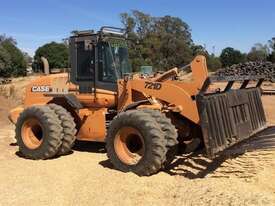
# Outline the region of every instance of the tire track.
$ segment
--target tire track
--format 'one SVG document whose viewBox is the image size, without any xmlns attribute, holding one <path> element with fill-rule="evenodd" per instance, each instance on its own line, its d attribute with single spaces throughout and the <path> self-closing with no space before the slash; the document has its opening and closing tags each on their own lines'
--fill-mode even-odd
<svg viewBox="0 0 275 206">
<path fill-rule="evenodd" d="M 238 144 L 231 148 L 224 151 L 221 155 L 216 158 L 212 160 L 208 158 L 202 153 L 197 153 L 178 156 L 176 160 L 172 164 L 170 170 L 166 172 L 172 175 L 180 175 L 186 177 L 190 179 L 205 178 L 230 178 L 234 177 L 236 178 L 245 179 L 245 181 L 249 181 L 256 177 L 264 170 L 270 171 L 270 173 L 275 173 L 274 169 L 275 167 L 275 127 L 271 127 L 253 137 Z"/>
<path fill-rule="evenodd" d="M 257 135 L 251 139 L 246 141 L 243 143 L 236 146 L 227 152 L 228 157 L 220 166 L 216 171 L 209 175 L 211 177 L 223 177 L 225 178 L 234 177 L 250 179 L 256 177 L 260 173 L 266 168 L 274 169 L 275 163 L 275 128 L 271 127 Z"/>
</svg>

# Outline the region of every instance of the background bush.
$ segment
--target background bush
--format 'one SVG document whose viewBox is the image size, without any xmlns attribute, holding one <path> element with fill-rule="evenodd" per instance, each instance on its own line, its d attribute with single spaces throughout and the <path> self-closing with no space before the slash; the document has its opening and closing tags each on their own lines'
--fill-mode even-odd
<svg viewBox="0 0 275 206">
<path fill-rule="evenodd" d="M 11 38 L 7 38 L 3 35 L 1 35 L 0 40 L 0 76 L 3 77 L 8 77 L 15 76 L 13 77 L 21 76 L 25 76 L 26 74 L 27 62 L 24 55 L 21 51 L 16 45 L 16 41 Z"/>
<path fill-rule="evenodd" d="M 35 53 L 34 59 L 38 64 L 42 64 L 41 59 L 40 59 L 42 56 L 48 59 L 50 69 L 51 68 L 67 68 L 68 66 L 68 54 L 69 56 L 68 48 L 64 43 L 60 43 L 52 42 L 50 43 L 48 43 L 38 48 Z"/>
</svg>

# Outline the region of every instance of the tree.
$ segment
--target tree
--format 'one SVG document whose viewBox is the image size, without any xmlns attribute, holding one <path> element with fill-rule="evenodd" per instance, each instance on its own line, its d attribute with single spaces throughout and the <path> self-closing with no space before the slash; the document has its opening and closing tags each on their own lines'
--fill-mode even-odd
<svg viewBox="0 0 275 206">
<path fill-rule="evenodd" d="M 239 50 L 235 50 L 235 49 L 231 47 L 226 47 L 228 48 L 223 49 L 220 56 L 220 60 L 222 64 L 223 67 L 230 66 L 234 64 L 238 64 L 239 63 L 244 62 L 245 58 L 245 55 L 240 52 Z"/>
<path fill-rule="evenodd" d="M 0 35 L 0 42 L 1 42 L 7 41 L 15 45 L 17 45 L 17 44 L 16 40 L 12 37 L 5 35 L 7 34 L 4 34 Z"/>
<path fill-rule="evenodd" d="M 274 51 L 270 54 L 269 59 L 270 61 L 274 63 L 275 63 L 275 51 Z"/>
<path fill-rule="evenodd" d="M 121 21 L 128 33 L 129 38 L 134 41 L 129 42 L 129 54 L 134 71 L 138 71 L 141 65 L 151 65 L 158 70 L 166 70 L 172 67 L 182 65 L 190 62 L 193 57 L 193 51 L 192 49 L 193 43 L 189 26 L 179 18 L 170 16 L 158 17 L 154 17 L 139 11 L 134 10 L 130 13 L 123 13 L 120 15 Z M 139 41 L 139 45 L 135 43 Z"/>
<path fill-rule="evenodd" d="M 6 50 L 9 54 L 11 58 L 11 68 L 12 70 L 11 75 L 14 76 L 22 76 L 26 75 L 26 70 L 27 64 L 24 57 L 23 53 L 12 43 L 9 41 L 6 41 L 2 42 L 2 45 Z"/>
<path fill-rule="evenodd" d="M 152 29 L 154 22 L 154 18 L 149 15 L 144 13 L 137 10 L 133 10 L 132 12 L 133 18 L 135 22 L 136 27 L 136 32 L 138 35 L 139 39 L 141 39 L 146 38 L 146 37 L 152 30 Z M 127 15 L 130 16 L 132 15 Z"/>
<path fill-rule="evenodd" d="M 275 37 L 274 37 L 268 42 L 269 44 L 269 46 L 271 50 L 271 52 L 269 56 L 269 60 L 274 63 L 275 63 Z"/>
<path fill-rule="evenodd" d="M 131 14 L 125 13 L 121 13 L 120 16 L 121 22 L 125 28 L 128 35 L 128 44 L 129 56 L 133 71 L 138 71 L 140 66 L 146 64 L 144 60 L 141 55 L 141 52 L 142 46 L 139 41 L 139 39 L 140 39 L 135 31 L 136 25 L 137 24 L 135 19 Z"/>
<path fill-rule="evenodd" d="M 42 56 L 46 58 L 48 60 L 50 68 L 67 68 L 68 66 L 68 53 L 69 53 L 68 49 L 65 44 L 61 43 L 51 42 L 40 47 L 36 50 L 34 58 L 36 62 L 41 63 L 41 59 L 40 59 Z"/>
<path fill-rule="evenodd" d="M 8 75 L 8 71 L 11 67 L 11 57 L 9 53 L 7 51 L 1 44 L 0 42 L 0 76 L 7 77 Z"/>
<path fill-rule="evenodd" d="M 258 43 L 256 44 L 252 47 L 250 51 L 247 55 L 247 59 L 250 61 L 266 61 L 268 59 L 269 55 L 269 49 L 267 45 L 263 45 L 263 44 Z"/>
<path fill-rule="evenodd" d="M 207 66 L 210 71 L 215 71 L 221 68 L 222 68 L 222 64 L 219 57 L 217 57 L 213 54 L 209 55 L 207 57 Z"/>
<path fill-rule="evenodd" d="M 154 48 L 153 53 L 153 61 L 158 68 L 170 69 L 172 67 L 181 65 L 189 63 L 193 59 L 192 48 L 193 42 L 191 38 L 191 34 L 189 26 L 183 21 L 180 18 L 168 16 L 165 16 L 157 19 L 156 18 L 153 35 L 155 41 L 152 42 L 156 44 L 151 44 L 151 48 Z"/>
<path fill-rule="evenodd" d="M 27 64 L 31 64 L 33 60 L 33 59 L 28 53 L 24 52 L 23 51 L 23 55 L 25 60 Z"/>
<path fill-rule="evenodd" d="M 268 41 L 270 49 L 271 48 L 274 52 L 275 50 L 275 37 L 272 38 L 272 39 Z"/>
<path fill-rule="evenodd" d="M 25 60 L 24 56 L 20 49 L 18 49 L 16 45 L 16 41 L 11 37 L 7 37 L 6 35 L 0 35 L 0 75 L 5 77 L 26 75 L 26 70 L 27 64 Z"/>
<path fill-rule="evenodd" d="M 121 22 L 124 26 L 126 29 L 126 33 L 127 31 L 128 35 L 132 33 L 134 33 L 134 29 L 136 26 L 136 22 L 134 18 L 130 15 L 127 13 L 121 13 L 120 16 Z"/>
</svg>

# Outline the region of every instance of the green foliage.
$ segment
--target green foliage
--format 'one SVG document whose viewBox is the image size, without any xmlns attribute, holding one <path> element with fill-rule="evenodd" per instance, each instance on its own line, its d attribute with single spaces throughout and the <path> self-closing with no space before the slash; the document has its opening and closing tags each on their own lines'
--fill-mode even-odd
<svg viewBox="0 0 275 206">
<path fill-rule="evenodd" d="M 273 51 L 270 55 L 269 60 L 274 63 L 275 63 L 275 51 Z"/>
<path fill-rule="evenodd" d="M 6 70 L 7 68 L 11 68 L 11 57 L 10 55 L 4 47 L 0 44 L 0 76 L 5 76 Z"/>
<path fill-rule="evenodd" d="M 6 38 L 4 35 L 0 36 L 0 76 L 6 77 L 15 76 L 22 76 L 26 75 L 26 70 L 27 64 L 23 54 L 16 46 L 16 43 L 14 39 L 10 38 Z"/>
<path fill-rule="evenodd" d="M 271 49 L 271 50 L 275 51 L 275 37 L 272 38 L 272 39 L 268 41 L 269 46 Z"/>
<path fill-rule="evenodd" d="M 31 64 L 32 63 L 32 59 L 33 59 L 28 53 L 24 52 L 23 51 L 23 55 L 25 60 L 27 64 Z"/>
<path fill-rule="evenodd" d="M 16 69 L 23 69 L 27 67 L 26 62 L 23 53 L 12 43 L 8 41 L 4 41 L 2 44 L 2 45 L 10 55 L 12 63 L 11 66 Z M 23 70 L 22 71 L 23 73 Z"/>
<path fill-rule="evenodd" d="M 132 16 L 127 13 L 122 13 L 121 12 L 120 17 L 122 23 L 125 27 L 127 30 L 125 31 L 129 34 L 133 33 L 135 26 L 136 28 L 136 23 L 134 18 Z"/>
<path fill-rule="evenodd" d="M 272 38 L 272 39 L 268 41 L 270 49 L 271 49 L 271 52 L 269 56 L 269 61 L 273 62 L 274 64 L 275 62 L 275 37 Z"/>
<path fill-rule="evenodd" d="M 16 40 L 12 37 L 6 36 L 5 34 L 1 34 L 3 35 L 0 35 L 0 42 L 2 42 L 7 41 L 15 45 L 17 44 Z"/>
<path fill-rule="evenodd" d="M 189 26 L 179 18 L 170 16 L 158 17 L 154 17 L 135 10 L 130 13 L 121 13 L 121 21 L 128 33 L 129 39 L 132 39 L 129 43 L 129 55 L 132 65 L 134 71 L 138 71 L 141 65 L 152 65 L 155 70 L 166 70 L 173 67 L 189 63 L 193 57 L 193 51 L 192 49 L 193 43 Z"/>
<path fill-rule="evenodd" d="M 207 58 L 207 64 L 208 70 L 213 71 L 215 71 L 221 68 L 222 68 L 222 64 L 219 57 L 215 57 L 213 53 L 212 55 L 208 55 Z"/>
<path fill-rule="evenodd" d="M 223 49 L 220 56 L 220 60 L 222 64 L 223 67 L 230 66 L 234 64 L 237 64 L 245 61 L 245 55 L 240 52 L 239 50 L 235 50 L 234 48 L 228 47 L 224 49 Z"/>
<path fill-rule="evenodd" d="M 36 50 L 34 58 L 36 62 L 41 63 L 41 59 L 40 59 L 42 56 L 46 58 L 48 60 L 50 68 L 67 68 L 68 66 L 68 56 L 69 54 L 68 49 L 64 43 L 61 43 L 51 42 L 40 47 Z"/>
<path fill-rule="evenodd" d="M 259 43 L 256 44 L 252 47 L 250 51 L 247 55 L 247 60 L 252 61 L 266 61 L 268 59 L 269 55 L 269 49 L 267 45 L 263 45 Z"/>
</svg>

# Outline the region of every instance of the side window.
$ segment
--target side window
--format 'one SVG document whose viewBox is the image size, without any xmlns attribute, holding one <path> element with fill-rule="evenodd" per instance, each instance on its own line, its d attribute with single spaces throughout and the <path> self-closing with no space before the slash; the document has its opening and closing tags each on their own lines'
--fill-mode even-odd
<svg viewBox="0 0 275 206">
<path fill-rule="evenodd" d="M 98 77 L 99 81 L 108 82 L 116 82 L 117 78 L 116 79 L 116 74 L 112 55 L 111 50 L 107 43 L 102 43 L 98 45 L 98 52 L 99 64 L 99 68 Z"/>
<path fill-rule="evenodd" d="M 95 56 L 95 51 L 94 46 L 90 45 L 92 46 L 87 47 L 87 45 L 85 45 L 85 41 L 82 41 L 77 43 L 77 80 L 80 81 L 89 81 L 94 80 L 95 64 L 94 58 Z"/>
</svg>

